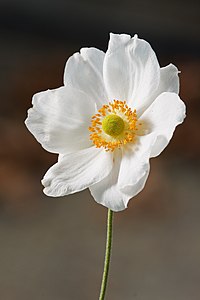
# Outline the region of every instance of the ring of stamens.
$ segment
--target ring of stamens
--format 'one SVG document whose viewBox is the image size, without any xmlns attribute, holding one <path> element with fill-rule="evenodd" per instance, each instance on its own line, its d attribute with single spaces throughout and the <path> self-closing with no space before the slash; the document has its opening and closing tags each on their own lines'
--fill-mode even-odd
<svg viewBox="0 0 200 300">
<path fill-rule="evenodd" d="M 127 105 L 126 101 L 114 100 L 113 102 L 109 102 L 107 105 L 103 105 L 98 111 L 98 113 L 93 116 L 91 120 L 91 126 L 89 127 L 90 135 L 90 139 L 97 148 L 104 147 L 106 151 L 111 151 L 113 152 L 116 148 L 120 148 L 128 143 L 133 142 L 135 135 L 136 128 L 137 118 L 136 110 L 132 111 Z M 109 128 L 109 122 L 113 121 L 117 120 L 115 126 L 121 127 L 119 128 L 115 127 L 113 132 L 113 128 Z"/>
</svg>

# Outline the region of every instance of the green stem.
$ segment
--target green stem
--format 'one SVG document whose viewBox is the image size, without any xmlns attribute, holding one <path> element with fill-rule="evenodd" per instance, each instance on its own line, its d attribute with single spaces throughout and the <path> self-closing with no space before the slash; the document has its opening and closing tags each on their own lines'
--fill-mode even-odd
<svg viewBox="0 0 200 300">
<path fill-rule="evenodd" d="M 105 254 L 104 269 L 102 279 L 101 288 L 100 293 L 99 300 L 104 300 L 108 278 L 109 267 L 111 254 L 112 240 L 112 235 L 113 215 L 113 211 L 109 209 L 108 210 L 107 227 L 107 232 L 106 249 Z"/>
</svg>

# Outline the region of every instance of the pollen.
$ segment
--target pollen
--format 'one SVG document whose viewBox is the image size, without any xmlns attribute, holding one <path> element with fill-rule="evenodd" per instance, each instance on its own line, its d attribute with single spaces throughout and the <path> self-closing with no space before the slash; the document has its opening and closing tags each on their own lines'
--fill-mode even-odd
<svg viewBox="0 0 200 300">
<path fill-rule="evenodd" d="M 137 122 L 137 117 L 136 110 L 131 111 L 126 102 L 127 101 L 113 100 L 113 102 L 109 102 L 107 105 L 103 105 L 98 111 L 98 113 L 91 117 L 91 126 L 89 127 L 90 135 L 90 139 L 97 148 L 103 147 L 107 151 L 111 151 L 113 152 L 116 148 L 120 148 L 124 146 L 129 143 L 133 142 L 136 134 L 137 126 L 136 128 Z"/>
</svg>

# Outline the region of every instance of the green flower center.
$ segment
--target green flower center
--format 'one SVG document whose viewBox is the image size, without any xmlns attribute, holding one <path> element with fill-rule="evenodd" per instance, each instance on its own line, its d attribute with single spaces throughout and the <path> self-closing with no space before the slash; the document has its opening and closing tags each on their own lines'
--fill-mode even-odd
<svg viewBox="0 0 200 300">
<path fill-rule="evenodd" d="M 115 137 L 119 135 L 123 132 L 125 126 L 124 122 L 122 118 L 115 114 L 110 114 L 105 117 L 102 122 L 102 128 L 105 133 L 113 137 Z"/>
</svg>

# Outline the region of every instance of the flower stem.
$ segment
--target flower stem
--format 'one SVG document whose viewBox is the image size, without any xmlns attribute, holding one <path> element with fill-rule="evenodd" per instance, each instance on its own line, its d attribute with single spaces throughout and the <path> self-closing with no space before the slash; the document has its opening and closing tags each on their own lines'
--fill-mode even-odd
<svg viewBox="0 0 200 300">
<path fill-rule="evenodd" d="M 104 300 L 108 278 L 109 267 L 111 254 L 112 242 L 112 235 L 113 215 L 113 211 L 109 209 L 108 208 L 107 226 L 107 235 L 106 246 L 105 257 L 103 274 L 102 279 L 101 288 L 100 293 L 99 300 Z"/>
</svg>

